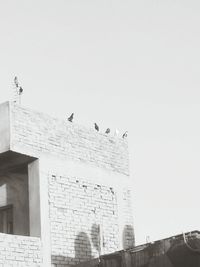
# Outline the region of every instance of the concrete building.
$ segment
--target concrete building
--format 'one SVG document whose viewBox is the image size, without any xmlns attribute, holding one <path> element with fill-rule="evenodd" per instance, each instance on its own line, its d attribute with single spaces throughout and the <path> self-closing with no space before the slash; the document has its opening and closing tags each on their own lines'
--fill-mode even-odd
<svg viewBox="0 0 200 267">
<path fill-rule="evenodd" d="M 44 114 L 27 109 L 10 102 L 0 104 L 0 266 L 52 266 L 57 267 L 74 265 L 82 261 L 86 261 L 124 248 L 133 247 L 134 239 L 131 192 L 132 182 L 129 176 L 127 139 L 118 138 L 97 132 L 93 129 L 89 129 L 71 122 L 59 120 Z"/>
</svg>

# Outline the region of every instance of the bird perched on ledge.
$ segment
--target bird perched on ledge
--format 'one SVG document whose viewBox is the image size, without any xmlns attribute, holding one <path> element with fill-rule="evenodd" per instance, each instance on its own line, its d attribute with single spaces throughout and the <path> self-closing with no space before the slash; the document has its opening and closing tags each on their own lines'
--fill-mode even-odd
<svg viewBox="0 0 200 267">
<path fill-rule="evenodd" d="M 111 133 L 110 132 L 110 128 L 107 128 L 105 132 L 107 134 Z"/>
<path fill-rule="evenodd" d="M 21 104 L 21 96 L 24 90 L 23 89 L 20 85 L 20 82 L 19 84 L 18 79 L 16 75 L 14 78 L 14 94 L 13 96 L 14 100 L 12 100 L 16 103 Z"/>
<path fill-rule="evenodd" d="M 123 134 L 122 138 L 127 138 L 128 134 L 128 131 L 127 131 Z"/>
<path fill-rule="evenodd" d="M 74 113 L 72 113 L 68 119 L 68 121 L 72 122 L 73 121 Z"/>
<path fill-rule="evenodd" d="M 96 129 L 94 130 L 99 131 L 99 126 L 95 123 L 94 122 L 95 128 Z"/>
<path fill-rule="evenodd" d="M 19 87 L 18 79 L 17 76 L 15 76 L 14 81 L 16 87 Z"/>
<path fill-rule="evenodd" d="M 20 96 L 23 92 L 23 89 L 20 85 L 19 91 L 18 92 Z"/>
</svg>

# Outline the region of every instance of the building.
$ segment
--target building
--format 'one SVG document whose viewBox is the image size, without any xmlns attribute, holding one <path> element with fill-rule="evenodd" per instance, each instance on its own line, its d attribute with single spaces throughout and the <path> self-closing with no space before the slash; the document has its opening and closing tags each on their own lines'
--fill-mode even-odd
<svg viewBox="0 0 200 267">
<path fill-rule="evenodd" d="M 77 267 L 137 267 L 200 267 L 200 231 L 194 231 L 174 236 L 137 246 L 105 255 L 101 256 L 100 258 L 83 263 L 80 263 Z"/>
<path fill-rule="evenodd" d="M 97 132 L 93 129 L 89 129 L 71 122 L 59 120 L 44 114 L 27 109 L 10 102 L 0 104 L 0 266 L 52 266 L 57 267 L 74 265 L 80 262 L 89 260 L 125 248 L 132 247 L 134 243 L 133 218 L 131 203 L 131 196 L 132 182 L 129 175 L 127 140 Z"/>
</svg>

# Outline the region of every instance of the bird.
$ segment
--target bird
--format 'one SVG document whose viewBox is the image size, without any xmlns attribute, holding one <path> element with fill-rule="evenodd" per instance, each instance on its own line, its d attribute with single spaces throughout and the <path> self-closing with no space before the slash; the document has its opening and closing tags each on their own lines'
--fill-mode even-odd
<svg viewBox="0 0 200 267">
<path fill-rule="evenodd" d="M 111 133 L 110 132 L 110 128 L 107 128 L 105 132 L 107 134 Z"/>
<path fill-rule="evenodd" d="M 15 76 L 14 81 L 16 87 L 19 87 L 18 79 L 17 76 Z"/>
<path fill-rule="evenodd" d="M 18 92 L 20 96 L 23 92 L 23 89 L 20 85 L 19 91 Z"/>
<path fill-rule="evenodd" d="M 72 122 L 73 121 L 74 113 L 72 113 L 68 119 L 68 121 Z"/>
<path fill-rule="evenodd" d="M 95 128 L 96 129 L 94 130 L 99 131 L 99 126 L 95 123 L 94 122 Z"/>
<path fill-rule="evenodd" d="M 127 131 L 123 134 L 122 138 L 126 138 L 128 135 L 128 131 Z"/>
</svg>

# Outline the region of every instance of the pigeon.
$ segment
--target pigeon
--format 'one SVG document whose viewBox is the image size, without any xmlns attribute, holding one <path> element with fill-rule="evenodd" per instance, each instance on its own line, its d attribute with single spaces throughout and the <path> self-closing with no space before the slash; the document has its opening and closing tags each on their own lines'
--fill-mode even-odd
<svg viewBox="0 0 200 267">
<path fill-rule="evenodd" d="M 96 129 L 94 130 L 99 131 L 99 126 L 95 123 L 94 122 L 95 128 Z"/>
<path fill-rule="evenodd" d="M 128 131 L 127 131 L 123 134 L 122 138 L 126 138 L 128 135 Z"/>
<path fill-rule="evenodd" d="M 18 79 L 17 76 L 15 76 L 14 81 L 16 87 L 19 87 Z"/>
<path fill-rule="evenodd" d="M 110 128 L 107 128 L 105 132 L 107 134 L 111 133 L 110 132 Z"/>
<path fill-rule="evenodd" d="M 73 120 L 74 113 L 72 113 L 70 117 L 69 116 L 68 121 L 72 122 Z"/>
<path fill-rule="evenodd" d="M 20 96 L 23 92 L 23 88 L 21 86 L 19 89 L 19 94 Z"/>
</svg>

